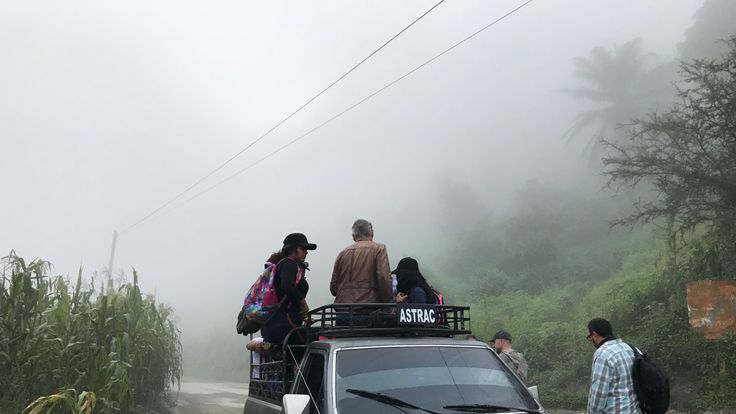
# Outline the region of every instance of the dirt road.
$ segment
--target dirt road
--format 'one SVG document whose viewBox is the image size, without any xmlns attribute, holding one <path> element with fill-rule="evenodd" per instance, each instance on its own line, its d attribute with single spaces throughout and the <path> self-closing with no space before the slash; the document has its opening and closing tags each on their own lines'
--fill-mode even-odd
<svg viewBox="0 0 736 414">
<path fill-rule="evenodd" d="M 241 414 L 243 411 L 244 403 L 247 395 L 248 385 L 244 383 L 201 381 L 190 379 L 184 379 L 181 384 L 181 388 L 178 398 L 178 403 L 173 412 L 177 414 Z"/>
</svg>

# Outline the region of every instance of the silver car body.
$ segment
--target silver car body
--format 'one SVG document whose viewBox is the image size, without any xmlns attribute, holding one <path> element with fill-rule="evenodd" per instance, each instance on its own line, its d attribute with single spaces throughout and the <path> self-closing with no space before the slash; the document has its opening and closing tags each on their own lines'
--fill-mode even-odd
<svg viewBox="0 0 736 414">
<path fill-rule="evenodd" d="M 325 401 L 323 413 L 338 413 L 335 381 L 337 377 L 336 370 L 337 353 L 342 350 L 355 349 L 374 349 L 385 348 L 388 353 L 392 348 L 441 347 L 453 347 L 491 349 L 487 344 L 478 341 L 437 337 L 360 337 L 358 338 L 341 338 L 318 341 L 310 343 L 306 354 L 302 361 L 300 371 L 304 366 L 310 354 L 317 353 L 324 355 L 326 363 L 325 379 L 326 383 Z M 244 409 L 244 414 L 278 414 L 283 412 L 283 408 L 279 405 L 248 395 Z M 489 357 L 498 359 L 502 366 L 506 367 L 494 352 L 488 352 Z M 508 372 L 513 376 L 523 385 L 522 381 L 509 368 Z M 295 389 L 297 381 L 295 381 L 291 393 Z M 540 405 L 540 412 L 544 412 Z"/>
</svg>

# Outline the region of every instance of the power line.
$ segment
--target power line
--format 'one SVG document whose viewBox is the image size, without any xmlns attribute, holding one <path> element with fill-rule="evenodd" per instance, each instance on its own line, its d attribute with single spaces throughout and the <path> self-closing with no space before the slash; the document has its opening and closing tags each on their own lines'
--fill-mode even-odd
<svg viewBox="0 0 736 414">
<path fill-rule="evenodd" d="M 446 0 L 441 0 L 430 8 L 393 36 L 330 84 L 315 95 L 252 142 L 247 145 L 224 162 L 175 196 L 139 220 L 123 230 L 122 232 L 126 232 L 147 220 L 158 212 L 165 208 L 216 173 L 278 128 L 346 77 L 356 69 L 380 51 L 386 46 L 406 31 Z"/>
<path fill-rule="evenodd" d="M 189 198 L 177 206 L 167 211 L 166 213 L 170 212 L 199 197 L 252 168 L 321 128 L 377 95 L 449 52 L 484 31 L 503 20 L 534 1 L 535 0 L 527 0 L 527 1 L 473 33 L 421 64 L 350 106 L 320 124 L 268 154 L 231 175 Z"/>
</svg>

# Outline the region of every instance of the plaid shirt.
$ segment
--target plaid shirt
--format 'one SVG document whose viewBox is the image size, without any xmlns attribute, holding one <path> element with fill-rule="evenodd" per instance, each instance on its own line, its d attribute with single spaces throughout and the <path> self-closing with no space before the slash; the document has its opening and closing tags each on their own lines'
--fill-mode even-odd
<svg viewBox="0 0 736 414">
<path fill-rule="evenodd" d="M 614 339 L 606 342 L 597 349 L 593 356 L 591 384 L 587 409 L 587 413 L 618 413 L 641 414 L 638 401 L 633 388 L 632 371 L 634 356 L 632 349 L 620 339 Z"/>
</svg>

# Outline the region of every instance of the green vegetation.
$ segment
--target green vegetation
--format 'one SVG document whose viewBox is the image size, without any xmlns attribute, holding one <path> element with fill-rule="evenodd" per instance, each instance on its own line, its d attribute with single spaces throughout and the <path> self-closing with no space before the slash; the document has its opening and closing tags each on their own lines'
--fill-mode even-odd
<svg viewBox="0 0 736 414">
<path fill-rule="evenodd" d="M 603 159 L 610 186 L 619 186 L 619 198 L 600 191 L 550 189 L 531 183 L 518 194 L 513 216 L 494 222 L 476 206 L 457 212 L 468 225 L 452 235 L 458 248 L 450 252 L 441 274 L 453 275 L 440 283 L 452 302 L 471 304 L 474 333 L 485 339 L 502 327 L 515 335 L 515 347 L 525 354 L 530 364 L 530 384 L 539 384 L 542 401 L 549 407 L 584 408 L 587 398 L 591 357 L 594 349 L 586 339 L 586 323 L 595 316 L 610 319 L 617 335 L 647 351 L 669 373 L 672 380 L 672 407 L 684 410 L 711 410 L 736 407 L 736 333 L 709 342 L 689 327 L 685 284 L 696 279 L 736 279 L 736 68 L 736 36 L 727 43 L 731 52 L 719 58 L 682 63 L 683 84 L 672 109 L 634 121 L 626 140 L 618 138 L 606 142 L 610 153 Z"/>
<path fill-rule="evenodd" d="M 75 390 L 63 390 L 65 391 L 53 395 L 41 397 L 26 407 L 22 414 L 39 414 L 48 412 L 59 411 L 59 410 L 69 412 L 73 414 L 92 414 L 96 404 L 96 398 L 93 392 L 83 392 L 78 395 Z"/>
<path fill-rule="evenodd" d="M 132 282 L 114 288 L 110 282 L 107 289 L 83 286 L 81 271 L 74 286 L 62 277 L 49 277 L 50 265 L 38 259 L 29 263 L 12 254 L 4 259 L 4 269 L 0 283 L 0 412 L 19 413 L 27 406 L 26 413 L 127 413 L 142 412 L 160 405 L 171 384 L 178 384 L 182 373 L 179 333 L 172 319 L 172 309 L 140 293 L 135 272 Z"/>
<path fill-rule="evenodd" d="M 731 51 L 719 59 L 704 59 L 682 64 L 683 85 L 671 110 L 664 113 L 654 113 L 643 119 L 634 121 L 628 142 L 622 144 L 605 141 L 612 151 L 603 161 L 611 184 L 635 187 L 642 185 L 651 188 L 656 198 L 635 203 L 635 213 L 616 221 L 617 224 L 629 224 L 665 218 L 673 236 L 688 234 L 700 226 L 705 226 L 710 240 L 718 244 L 732 261 L 736 258 L 736 131 L 736 36 L 727 41 Z"/>
<path fill-rule="evenodd" d="M 478 250 L 463 248 L 450 252 L 451 262 L 442 267 L 441 274 L 452 275 L 451 279 L 429 274 L 451 303 L 468 303 L 471 307 L 472 329 L 479 338 L 487 340 L 496 330 L 503 328 L 513 333 L 515 347 L 524 353 L 530 364 L 530 384 L 539 384 L 542 401 L 551 408 L 584 409 L 589 385 L 590 363 L 594 349 L 586 339 L 586 324 L 592 317 L 607 317 L 613 324 L 617 335 L 649 352 L 669 373 L 673 382 L 673 407 L 685 410 L 736 407 L 736 335 L 713 341 L 705 341 L 702 335 L 689 329 L 684 285 L 690 280 L 735 277 L 723 271 L 701 234 L 687 237 L 687 245 L 674 254 L 669 248 L 665 232 L 653 226 L 633 229 L 610 229 L 606 221 L 622 202 L 600 193 L 598 197 L 584 198 L 574 192 L 531 185 L 524 190 L 526 203 L 535 193 L 537 207 L 530 210 L 528 204 L 517 205 L 518 213 L 508 219 L 479 226 L 476 234 L 463 238 L 465 246 L 476 246 Z"/>
</svg>

